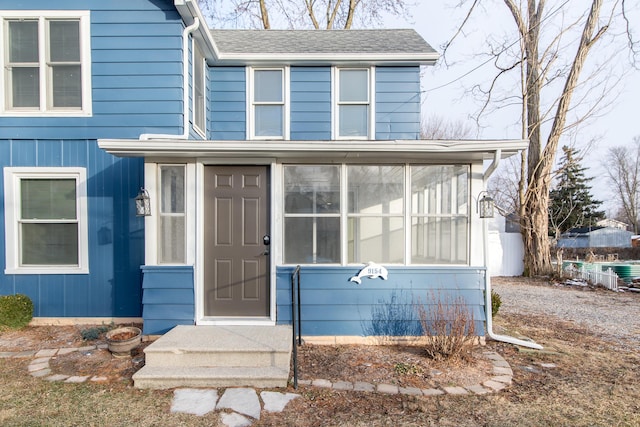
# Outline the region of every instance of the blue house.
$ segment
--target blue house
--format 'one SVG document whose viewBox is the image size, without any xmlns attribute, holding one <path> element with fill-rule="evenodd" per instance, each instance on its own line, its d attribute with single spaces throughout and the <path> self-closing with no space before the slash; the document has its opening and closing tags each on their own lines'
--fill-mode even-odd
<svg viewBox="0 0 640 427">
<path fill-rule="evenodd" d="M 417 321 L 412 315 L 395 317 L 390 325 L 387 314 L 446 294 L 462 298 L 472 311 L 479 335 L 483 335 L 485 266 L 483 223 L 476 209 L 477 198 L 496 163 L 528 146 L 522 140 L 444 141 L 420 140 L 421 67 L 433 65 L 439 56 L 414 30 L 282 31 L 209 30 L 194 0 L 21 0 L 5 3 L 0 12 L 2 94 L 0 111 L 1 212 L 4 219 L 0 294 L 26 293 L 34 302 L 36 322 L 65 319 L 78 322 L 143 321 L 145 334 L 160 335 L 177 325 L 274 325 L 291 323 L 291 277 L 300 265 L 302 334 L 320 338 L 415 334 Z M 351 280 L 370 260 L 386 270 L 386 277 L 362 278 L 360 284 Z M 148 196 L 150 215 L 137 217 L 134 198 Z"/>
</svg>

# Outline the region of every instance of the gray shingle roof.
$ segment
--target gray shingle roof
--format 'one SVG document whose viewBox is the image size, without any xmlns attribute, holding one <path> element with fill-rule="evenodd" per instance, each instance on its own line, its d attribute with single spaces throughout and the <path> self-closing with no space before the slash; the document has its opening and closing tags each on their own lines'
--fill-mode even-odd
<svg viewBox="0 0 640 427">
<path fill-rule="evenodd" d="M 304 55 L 349 54 L 361 56 L 369 54 L 382 55 L 389 54 L 393 55 L 422 56 L 437 55 L 436 51 L 413 29 L 377 29 L 375 30 L 209 30 L 222 57 L 226 54 L 245 55 L 257 54 L 261 55 L 278 54 Z"/>
</svg>

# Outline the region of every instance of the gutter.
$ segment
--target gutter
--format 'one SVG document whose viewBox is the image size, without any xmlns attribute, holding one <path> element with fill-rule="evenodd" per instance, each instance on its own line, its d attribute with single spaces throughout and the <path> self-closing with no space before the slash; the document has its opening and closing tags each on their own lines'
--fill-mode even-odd
<svg viewBox="0 0 640 427">
<path fill-rule="evenodd" d="M 487 270 L 485 270 L 484 278 L 485 280 L 485 299 L 486 327 L 487 335 L 494 340 L 535 349 L 542 350 L 543 346 L 531 341 L 527 341 L 508 336 L 497 334 L 493 332 L 492 325 L 492 313 L 491 282 L 490 277 Z M 501 150 L 497 149 L 494 154 L 494 159 L 485 172 L 483 177 L 486 189 L 486 182 L 491 175 L 497 168 L 500 162 L 501 154 Z M 483 226 L 484 264 L 486 269 L 488 263 L 488 250 L 487 227 L 486 221 L 483 221 Z"/>
<path fill-rule="evenodd" d="M 161 139 L 182 140 L 187 140 L 190 134 L 189 107 L 189 34 L 197 30 L 200 24 L 199 18 L 195 17 L 193 24 L 190 25 L 184 28 L 182 36 L 183 46 L 183 133 L 178 135 L 166 134 L 142 134 L 139 136 L 139 140 Z"/>
</svg>

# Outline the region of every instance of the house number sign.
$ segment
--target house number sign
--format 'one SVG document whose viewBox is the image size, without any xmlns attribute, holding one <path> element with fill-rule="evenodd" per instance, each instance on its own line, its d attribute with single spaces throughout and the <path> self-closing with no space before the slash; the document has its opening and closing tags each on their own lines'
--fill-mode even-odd
<svg viewBox="0 0 640 427">
<path fill-rule="evenodd" d="M 349 281 L 361 284 L 361 279 L 365 277 L 372 279 L 381 278 L 386 281 L 388 277 L 388 272 L 386 268 L 373 262 L 369 262 L 362 268 L 358 274 L 350 278 Z"/>
</svg>

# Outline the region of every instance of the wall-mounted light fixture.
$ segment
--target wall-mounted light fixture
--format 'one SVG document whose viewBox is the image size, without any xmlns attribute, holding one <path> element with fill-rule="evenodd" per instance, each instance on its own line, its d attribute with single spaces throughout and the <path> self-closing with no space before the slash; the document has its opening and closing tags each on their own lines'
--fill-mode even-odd
<svg viewBox="0 0 640 427">
<path fill-rule="evenodd" d="M 151 214 L 150 198 L 148 193 L 146 189 L 141 188 L 139 193 L 135 199 L 136 216 L 150 216 Z"/>
<path fill-rule="evenodd" d="M 477 206 L 477 210 L 480 218 L 494 218 L 494 201 L 489 195 L 486 191 L 482 191 L 478 196 Z"/>
</svg>

